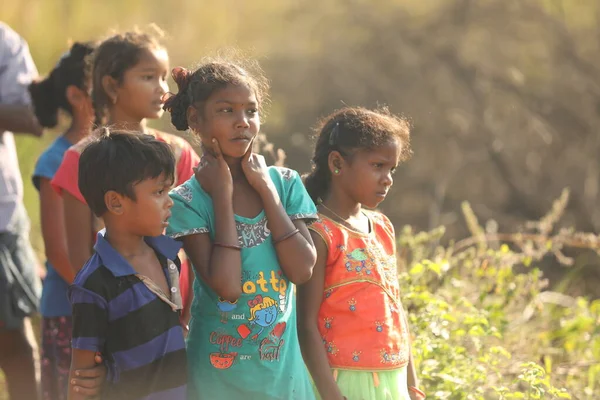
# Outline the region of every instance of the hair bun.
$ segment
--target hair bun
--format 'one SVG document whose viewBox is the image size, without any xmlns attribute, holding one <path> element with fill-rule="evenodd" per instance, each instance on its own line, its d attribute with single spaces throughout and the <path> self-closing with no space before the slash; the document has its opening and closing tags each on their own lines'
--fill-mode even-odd
<svg viewBox="0 0 600 400">
<path fill-rule="evenodd" d="M 171 114 L 171 120 L 176 129 L 183 131 L 189 128 L 187 120 L 187 110 L 189 106 L 189 97 L 186 92 L 191 80 L 192 73 L 188 70 L 182 67 L 177 67 L 172 70 L 172 77 L 178 87 L 178 94 L 167 93 L 163 96 L 162 100 L 164 104 L 163 109 Z"/>
<path fill-rule="evenodd" d="M 178 92 L 182 92 L 186 91 L 186 90 L 189 85 L 192 73 L 184 67 L 175 67 L 172 71 L 172 77 L 178 87 Z"/>
</svg>

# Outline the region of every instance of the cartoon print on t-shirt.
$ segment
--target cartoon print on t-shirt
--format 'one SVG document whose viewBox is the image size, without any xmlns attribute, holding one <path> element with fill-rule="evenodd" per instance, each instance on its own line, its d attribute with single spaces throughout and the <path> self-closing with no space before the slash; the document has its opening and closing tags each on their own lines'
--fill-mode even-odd
<svg viewBox="0 0 600 400">
<path fill-rule="evenodd" d="M 269 297 L 264 297 L 261 295 L 257 295 L 253 300 L 247 301 L 250 308 L 250 316 L 247 321 L 250 321 L 250 325 L 257 325 L 260 327 L 258 332 L 252 336 L 252 340 L 257 340 L 259 336 L 264 330 L 266 328 L 270 327 L 276 320 L 278 312 L 277 306 L 277 302 L 273 299 Z"/>
<path fill-rule="evenodd" d="M 221 323 L 227 323 L 227 320 L 229 313 L 237 308 L 237 301 L 233 302 L 230 302 L 224 299 L 220 298 L 218 300 L 217 307 L 220 312 L 220 314 L 221 320 L 220 318 Z"/>
<path fill-rule="evenodd" d="M 276 324 L 270 334 L 261 341 L 259 348 L 259 355 L 261 360 L 274 361 L 279 361 L 280 350 L 286 342 L 282 337 L 285 332 L 286 328 L 286 322 L 281 322 Z"/>
<path fill-rule="evenodd" d="M 219 346 L 219 351 L 210 353 L 209 358 L 212 366 L 218 369 L 228 369 L 233 365 L 235 360 L 239 353 L 230 351 L 230 347 L 241 348 L 243 340 L 228 334 L 225 330 L 220 329 L 212 332 L 209 339 L 211 344 Z"/>
</svg>

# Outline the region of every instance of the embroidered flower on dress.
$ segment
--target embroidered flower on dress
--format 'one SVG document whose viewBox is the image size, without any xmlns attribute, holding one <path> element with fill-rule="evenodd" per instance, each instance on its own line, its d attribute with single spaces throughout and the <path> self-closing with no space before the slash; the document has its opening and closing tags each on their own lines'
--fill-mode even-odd
<svg viewBox="0 0 600 400">
<path fill-rule="evenodd" d="M 357 302 L 353 297 L 352 299 L 348 301 L 350 311 L 356 311 L 356 306 Z"/>
</svg>

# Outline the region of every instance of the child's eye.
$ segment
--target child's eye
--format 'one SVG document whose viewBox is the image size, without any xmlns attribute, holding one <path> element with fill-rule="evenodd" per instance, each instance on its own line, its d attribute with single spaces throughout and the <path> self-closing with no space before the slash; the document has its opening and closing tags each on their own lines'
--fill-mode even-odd
<svg viewBox="0 0 600 400">
<path fill-rule="evenodd" d="M 155 77 L 152 75 L 143 75 L 142 79 L 143 77 L 143 79 L 148 81 L 153 79 Z"/>
<path fill-rule="evenodd" d="M 372 164 L 375 168 L 379 168 L 378 169 L 383 167 L 383 164 L 381 163 L 374 163 Z"/>
<path fill-rule="evenodd" d="M 254 114 L 258 113 L 258 109 L 254 108 L 247 110 L 248 114 L 252 115 L 256 115 Z"/>
<path fill-rule="evenodd" d="M 218 110 L 218 112 L 223 113 L 229 113 L 233 112 L 233 109 L 230 107 L 226 107 L 228 108 L 222 108 Z"/>
</svg>

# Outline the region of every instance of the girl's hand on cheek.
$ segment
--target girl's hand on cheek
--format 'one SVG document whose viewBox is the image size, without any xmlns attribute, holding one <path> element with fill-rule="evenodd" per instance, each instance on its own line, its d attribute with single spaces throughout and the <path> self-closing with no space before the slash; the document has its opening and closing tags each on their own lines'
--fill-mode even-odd
<svg viewBox="0 0 600 400">
<path fill-rule="evenodd" d="M 266 190 L 269 190 L 270 180 L 265 159 L 262 155 L 254 153 L 253 148 L 254 139 L 253 138 L 248 150 L 242 159 L 242 169 L 248 182 L 258 193 L 262 193 Z"/>
<path fill-rule="evenodd" d="M 212 138 L 212 151 L 207 150 L 203 145 L 203 155 L 195 174 L 196 178 L 202 187 L 213 199 L 217 198 L 232 197 L 233 193 L 233 181 L 229 167 L 224 159 L 217 139 Z"/>
</svg>

